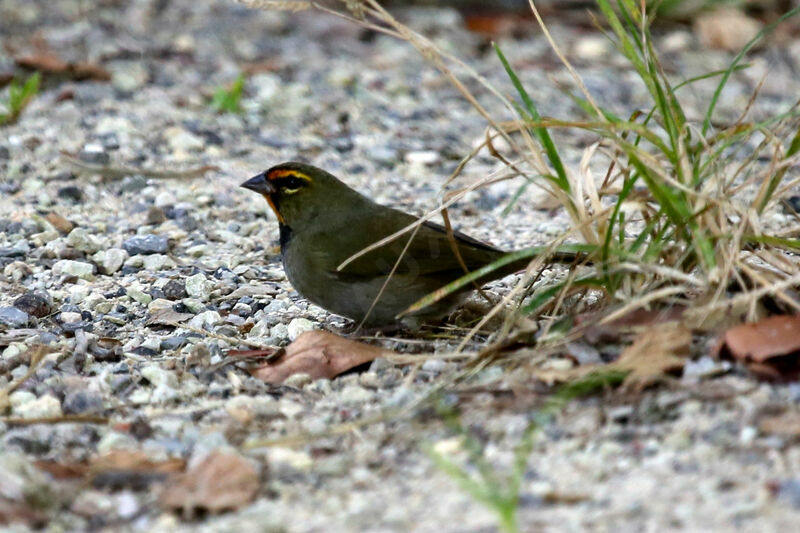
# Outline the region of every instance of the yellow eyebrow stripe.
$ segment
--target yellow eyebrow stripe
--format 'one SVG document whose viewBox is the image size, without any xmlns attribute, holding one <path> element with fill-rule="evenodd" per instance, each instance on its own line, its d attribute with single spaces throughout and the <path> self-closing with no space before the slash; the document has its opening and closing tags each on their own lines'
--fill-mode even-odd
<svg viewBox="0 0 800 533">
<path fill-rule="evenodd" d="M 282 169 L 271 171 L 267 176 L 269 180 L 273 180 L 282 178 L 287 177 L 294 177 L 305 180 L 312 183 L 312 178 L 298 171 L 294 170 Z"/>
</svg>

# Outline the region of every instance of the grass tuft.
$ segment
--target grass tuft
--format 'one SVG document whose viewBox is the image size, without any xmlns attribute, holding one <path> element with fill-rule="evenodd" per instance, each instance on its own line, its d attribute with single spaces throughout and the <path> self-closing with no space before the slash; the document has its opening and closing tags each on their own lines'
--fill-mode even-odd
<svg viewBox="0 0 800 533">
<path fill-rule="evenodd" d="M 505 473 L 500 471 L 489 461 L 483 442 L 464 426 L 457 412 L 440 402 L 438 406 L 439 415 L 453 433 L 459 437 L 467 458 L 461 463 L 444 455 L 431 446 L 424 448 L 436 467 L 449 476 L 467 493 L 475 500 L 494 512 L 498 520 L 499 529 L 505 533 L 516 533 L 520 531 L 517 519 L 517 513 L 523 492 L 523 483 L 528 467 L 528 460 L 533 451 L 539 429 L 547 424 L 571 401 L 621 384 L 626 376 L 625 372 L 615 370 L 595 372 L 562 386 L 548 398 L 544 405 L 530 414 L 530 421 L 514 450 L 512 463 Z"/>
<path fill-rule="evenodd" d="M 16 122 L 23 111 L 39 92 L 41 77 L 40 73 L 36 72 L 27 78 L 24 83 L 17 79 L 13 79 L 8 88 L 8 94 L 6 100 L 0 103 L 0 126 L 10 125 Z"/>
<path fill-rule="evenodd" d="M 216 90 L 212 98 L 211 107 L 219 112 L 238 113 L 242 112 L 241 102 L 245 80 L 245 76 L 241 73 L 229 87 L 221 87 Z"/>
</svg>

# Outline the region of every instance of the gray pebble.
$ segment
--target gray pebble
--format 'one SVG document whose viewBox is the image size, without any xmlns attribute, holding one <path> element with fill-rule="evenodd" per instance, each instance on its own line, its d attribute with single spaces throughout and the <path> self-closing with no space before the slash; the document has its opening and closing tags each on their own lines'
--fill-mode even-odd
<svg viewBox="0 0 800 533">
<path fill-rule="evenodd" d="M 84 162 L 95 165 L 108 165 L 110 162 L 110 157 L 101 144 L 86 144 L 78 155 L 79 159 Z"/>
<path fill-rule="evenodd" d="M 9 247 L 0 247 L 0 257 L 21 257 L 26 255 L 30 250 L 30 246 L 27 241 L 28 240 L 21 239 Z"/>
<path fill-rule="evenodd" d="M 25 312 L 15 307 L 3 306 L 0 309 L 0 324 L 2 324 L 14 328 L 18 328 L 26 326 L 30 319 L 29 315 Z"/>
<path fill-rule="evenodd" d="M 166 253 L 169 249 L 167 237 L 160 235 L 146 235 L 142 236 L 139 235 L 129 238 L 124 241 L 122 245 L 125 250 L 131 255 L 144 254 Z"/>
<path fill-rule="evenodd" d="M 800 509 L 800 479 L 794 478 L 796 479 L 789 479 L 781 482 L 778 488 L 778 497 L 789 504 L 796 509 Z"/>
<path fill-rule="evenodd" d="M 57 262 L 53 265 L 52 270 L 53 274 L 57 275 L 71 275 L 82 279 L 89 280 L 93 279 L 93 274 L 96 268 L 92 264 L 84 262 L 64 259 Z"/>
<path fill-rule="evenodd" d="M 399 157 L 397 150 L 386 146 L 379 146 L 368 147 L 365 151 L 365 156 L 373 161 L 390 167 L 397 164 Z"/>
<path fill-rule="evenodd" d="M 170 280 L 162 287 L 162 291 L 163 291 L 166 298 L 173 301 L 182 299 L 186 297 L 187 293 L 185 287 L 185 283 L 181 280 Z"/>
<path fill-rule="evenodd" d="M 88 390 L 74 390 L 67 393 L 62 403 L 62 408 L 65 413 L 70 414 L 96 414 L 103 411 L 103 398 L 99 393 Z"/>
</svg>

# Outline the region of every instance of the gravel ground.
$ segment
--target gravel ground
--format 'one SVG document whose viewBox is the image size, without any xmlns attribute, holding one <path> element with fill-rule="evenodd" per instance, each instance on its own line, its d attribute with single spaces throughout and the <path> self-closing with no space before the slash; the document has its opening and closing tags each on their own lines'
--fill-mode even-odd
<svg viewBox="0 0 800 533">
<path fill-rule="evenodd" d="M 457 365 L 429 358 L 417 371 L 380 359 L 362 373 L 311 382 L 298 377 L 282 387 L 267 386 L 236 367 L 219 365 L 226 350 L 247 345 L 284 345 L 309 329 L 342 330 L 346 322 L 305 301 L 288 285 L 278 258 L 276 222 L 264 202 L 237 184 L 277 162 L 301 158 L 333 172 L 377 200 L 420 213 L 435 206 L 442 185 L 461 157 L 482 139 L 484 123 L 439 74 L 406 45 L 325 15 L 256 12 L 224 2 L 25 2 L 0 0 L 0 74 L 13 71 L 13 59 L 49 48 L 66 61 L 99 63 L 112 74 L 109 82 L 46 78 L 45 87 L 16 124 L 0 130 L 0 389 L 26 374 L 28 344 L 45 343 L 54 351 L 10 398 L 12 417 L 108 416 L 111 422 L 21 425 L 0 421 L 0 521 L 23 507 L 49 531 L 348 531 L 495 532 L 495 517 L 434 466 L 419 444 L 425 443 L 461 462 L 464 447 L 433 413 L 372 424 L 334 436 L 253 448 L 248 442 L 317 433 L 415 401 Z M 800 518 L 800 455 L 793 432 L 763 423 L 778 416 L 797 421 L 800 386 L 760 384 L 739 369 L 704 357 L 693 361 L 675 385 L 636 395 L 615 394 L 575 402 L 539 433 L 522 486 L 520 522 L 523 531 L 790 531 Z M 35 463 L 82 464 L 117 450 L 138 451 L 152 463 L 181 458 L 196 466 L 215 451 L 242 458 L 258 472 L 256 499 L 227 513 L 219 509 L 192 519 L 164 508 L 159 476 L 81 479 L 46 475 Z M 478 375 L 473 386 L 447 397 L 463 411 L 462 423 L 479 435 L 492 466 L 506 470 L 533 410 L 534 400 L 511 399 L 515 376 L 491 367 Z M 451 213 L 460 229 L 507 249 L 545 242 L 566 228 L 566 220 L 534 208 L 538 195 L 530 190 L 504 220 L 501 214 L 519 184 L 501 183 L 472 194 Z M 625 114 L 645 103 L 643 87 L 598 35 L 554 23 L 552 29 L 600 100 Z M 769 71 L 753 116 L 787 108 L 798 94 L 799 41 L 789 41 L 752 57 L 753 69 L 737 76 L 725 94 L 720 116 L 736 116 L 763 75 Z M 416 9 L 400 13 L 408 23 L 461 56 L 505 91 L 512 91 L 485 39 L 465 32 L 455 11 Z M 548 115 L 576 116 L 550 79 L 569 79 L 537 31 L 527 37 L 499 42 Z M 728 64 L 729 54 L 700 50 L 692 34 L 678 28 L 658 37 L 669 71 L 688 76 Z M 74 152 L 83 164 L 185 170 L 208 164 L 217 167 L 201 176 L 161 179 L 135 174 L 105 178 L 78 170 L 58 154 Z M 242 114 L 217 114 L 207 100 L 219 86 L 230 83 L 245 65 L 249 69 Z M 451 341 L 404 339 L 382 341 L 385 346 L 408 353 L 451 350 Z M 576 169 L 589 138 L 566 132 L 560 138 L 569 165 Z M 500 167 L 484 153 L 463 175 L 464 184 Z M 151 319 L 171 310 L 191 327 L 175 328 Z M 473 83 L 468 84 L 500 119 L 511 116 Z M 703 101 L 711 84 L 700 84 L 685 92 Z M 775 212 L 772 222 L 784 226 L 792 219 Z M 504 292 L 514 279 L 494 285 Z M 26 531 L 25 520 L 8 530 Z"/>
</svg>

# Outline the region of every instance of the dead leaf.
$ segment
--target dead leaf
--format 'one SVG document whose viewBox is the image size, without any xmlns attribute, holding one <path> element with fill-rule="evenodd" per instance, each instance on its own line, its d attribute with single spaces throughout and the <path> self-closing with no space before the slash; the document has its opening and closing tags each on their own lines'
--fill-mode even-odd
<svg viewBox="0 0 800 533">
<path fill-rule="evenodd" d="M 553 505 L 563 505 L 561 504 L 572 505 L 581 503 L 592 500 L 590 495 L 579 493 L 574 493 L 560 492 L 556 490 L 550 490 L 542 495 L 542 499 L 545 503 Z"/>
<path fill-rule="evenodd" d="M 113 450 L 103 455 L 92 457 L 88 462 L 66 463 L 61 463 L 51 460 L 40 460 L 35 463 L 38 468 L 48 473 L 56 479 L 64 479 L 85 478 L 93 487 L 114 490 L 118 490 L 126 488 L 136 490 L 146 490 L 154 483 L 164 482 L 170 475 L 182 472 L 185 468 L 185 461 L 181 459 L 168 459 L 161 461 L 152 461 L 144 452 L 136 450 Z"/>
<path fill-rule="evenodd" d="M 673 322 L 669 322 L 658 325 L 654 325 L 640 333 L 629 347 L 625 349 L 617 360 L 608 367 L 630 372 L 622 383 L 624 388 L 636 390 L 640 390 L 661 380 L 665 374 L 671 374 L 682 370 L 689 352 L 692 338 L 689 330 L 679 323 Z"/>
<path fill-rule="evenodd" d="M 166 307 L 164 308 L 153 310 L 149 315 L 145 323 L 146 326 L 153 325 L 174 325 L 195 316 L 191 313 L 183 313 L 175 311 L 172 307 Z"/>
<path fill-rule="evenodd" d="M 280 70 L 284 65 L 283 61 L 277 58 L 272 57 L 270 58 L 251 62 L 247 62 L 241 65 L 241 70 L 245 75 L 250 76 L 267 72 L 274 72 Z"/>
<path fill-rule="evenodd" d="M 777 356 L 787 355 L 800 349 L 800 337 L 796 334 L 800 326 L 800 315 L 780 315 L 770 317 L 755 323 L 738 325 L 726 331 L 723 337 L 724 345 L 735 358 L 762 362 Z"/>
<path fill-rule="evenodd" d="M 156 483 L 161 483 L 168 479 L 169 475 L 183 471 L 185 467 L 185 461 L 181 459 L 169 459 L 162 461 L 154 461 L 148 458 L 145 453 L 137 450 L 113 450 L 106 454 L 92 458 L 89 463 L 89 474 L 92 487 L 114 490 L 130 489 L 135 490 L 146 490 Z"/>
<path fill-rule="evenodd" d="M 36 54 L 27 56 L 23 56 L 15 58 L 15 64 L 20 67 L 50 73 L 64 73 L 68 68 L 68 64 L 55 54 L 50 52 L 41 52 Z"/>
<path fill-rule="evenodd" d="M 99 64 L 87 62 L 76 62 L 69 65 L 69 71 L 72 78 L 79 81 L 83 80 L 106 81 L 111 81 L 111 74 Z"/>
<path fill-rule="evenodd" d="M 800 375 L 800 337 L 797 333 L 800 328 L 800 315 L 777 315 L 752 323 L 735 326 L 724 333 L 715 350 L 717 356 L 737 359 L 745 363 L 752 372 L 769 379 L 793 379 Z"/>
<path fill-rule="evenodd" d="M 174 477 L 161 494 L 161 501 L 165 507 L 183 512 L 184 517 L 191 518 L 195 510 L 200 509 L 212 513 L 239 508 L 250 502 L 255 496 L 260 484 L 258 472 L 251 462 L 238 455 L 217 451 L 213 451 L 201 462 L 184 474 Z"/>
<path fill-rule="evenodd" d="M 302 334 L 287 347 L 284 354 L 271 363 L 251 371 L 252 375 L 268 383 L 279 384 L 292 374 L 303 373 L 307 374 L 313 379 L 326 378 L 330 379 L 350 369 L 392 352 L 379 347 L 355 341 L 349 340 L 329 332 L 319 331 L 310 331 Z"/>
<path fill-rule="evenodd" d="M 55 479 L 59 480 L 81 478 L 88 474 L 88 465 L 85 463 L 75 463 L 67 464 L 61 463 L 55 460 L 45 459 L 34 461 L 34 465 L 39 469 L 46 472 Z"/>
<path fill-rule="evenodd" d="M 591 344 L 595 344 L 603 342 L 615 342 L 625 335 L 666 322 L 681 321 L 686 310 L 684 306 L 673 306 L 667 309 L 652 310 L 642 309 L 635 309 L 610 322 L 600 324 L 599 322 L 603 317 L 608 315 L 608 311 L 584 313 L 576 317 L 575 321 L 576 325 L 587 324 L 583 337 Z"/>
<path fill-rule="evenodd" d="M 800 438 L 800 413 L 796 412 L 788 412 L 778 415 L 769 416 L 761 419 L 758 426 L 760 433 L 775 435 L 794 440 Z"/>
<path fill-rule="evenodd" d="M 116 449 L 102 455 L 93 457 L 89 462 L 89 466 L 92 473 L 106 472 L 114 470 L 143 471 L 166 473 L 175 473 L 183 471 L 186 462 L 182 459 L 169 459 L 161 461 L 152 461 L 143 451 L 133 450 Z"/>
<path fill-rule="evenodd" d="M 761 31 L 762 25 L 759 21 L 746 15 L 742 10 L 734 8 L 721 8 L 696 16 L 694 23 L 694 29 L 703 47 L 713 48 L 736 52 L 740 50 Z"/>
<path fill-rule="evenodd" d="M 466 14 L 465 19 L 465 24 L 467 28 L 471 32 L 494 37 L 511 35 L 522 26 L 523 22 L 528 22 L 527 18 L 521 13 L 515 13 L 475 12 Z"/>
<path fill-rule="evenodd" d="M 71 222 L 62 216 L 54 212 L 50 212 L 44 217 L 48 222 L 54 226 L 56 230 L 63 234 L 67 234 L 75 228 L 75 224 Z"/>
<path fill-rule="evenodd" d="M 108 81 L 111 79 L 110 73 L 101 66 L 97 64 L 85 62 L 66 62 L 53 52 L 47 51 L 43 51 L 33 55 L 19 57 L 15 59 L 16 66 L 45 73 L 66 76 L 78 81 L 83 80 Z"/>
</svg>

